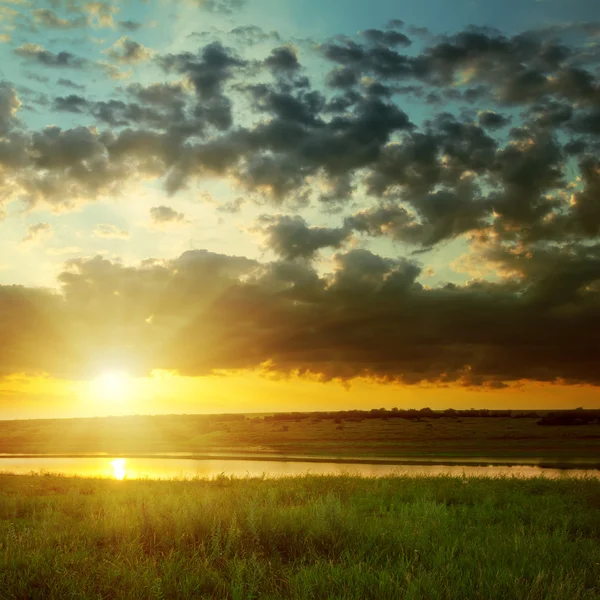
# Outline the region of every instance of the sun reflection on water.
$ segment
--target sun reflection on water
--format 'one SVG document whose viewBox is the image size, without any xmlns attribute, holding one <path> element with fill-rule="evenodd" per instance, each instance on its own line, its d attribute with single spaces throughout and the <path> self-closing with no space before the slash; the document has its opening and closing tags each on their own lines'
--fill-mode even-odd
<svg viewBox="0 0 600 600">
<path fill-rule="evenodd" d="M 126 476 L 126 468 L 125 470 L 126 460 L 123 458 L 117 458 L 111 462 L 111 466 L 112 466 L 115 479 L 119 480 L 123 480 Z"/>
</svg>

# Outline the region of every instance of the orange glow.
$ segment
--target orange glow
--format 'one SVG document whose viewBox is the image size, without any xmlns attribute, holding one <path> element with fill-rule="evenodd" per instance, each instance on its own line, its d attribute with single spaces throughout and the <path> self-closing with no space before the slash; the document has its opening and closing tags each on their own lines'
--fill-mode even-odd
<svg viewBox="0 0 600 600">
<path fill-rule="evenodd" d="M 232 371 L 201 377 L 186 377 L 170 371 L 154 371 L 151 376 L 134 378 L 123 374 L 106 374 L 91 381 L 68 381 L 45 376 L 31 377 L 20 375 L 6 378 L 0 382 L 0 414 L 7 419 L 99 416 L 137 414 L 268 412 L 386 408 L 422 408 L 427 406 L 433 409 L 455 408 L 524 409 L 595 408 L 598 404 L 598 389 L 592 386 L 520 382 L 506 389 L 468 388 L 456 385 L 405 385 L 357 379 L 345 383 L 334 381 L 324 383 L 300 376 L 274 377 L 262 370 L 250 371 Z"/>
</svg>

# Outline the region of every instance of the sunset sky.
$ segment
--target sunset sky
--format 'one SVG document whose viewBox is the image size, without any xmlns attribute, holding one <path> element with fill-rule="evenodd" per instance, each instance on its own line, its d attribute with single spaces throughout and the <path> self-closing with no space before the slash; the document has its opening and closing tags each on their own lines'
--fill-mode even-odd
<svg viewBox="0 0 600 600">
<path fill-rule="evenodd" d="M 106 3 L 72 0 L 0 0 L 0 418 L 156 413 L 251 412 L 356 408 L 549 408 L 600 407 L 600 16 L 597 0 L 399 0 L 124 0 Z"/>
</svg>

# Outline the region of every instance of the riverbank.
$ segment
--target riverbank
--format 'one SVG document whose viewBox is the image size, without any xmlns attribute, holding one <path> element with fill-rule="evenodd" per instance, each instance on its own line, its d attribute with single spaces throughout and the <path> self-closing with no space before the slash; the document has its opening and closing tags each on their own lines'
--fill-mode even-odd
<svg viewBox="0 0 600 600">
<path fill-rule="evenodd" d="M 117 597 L 122 598 L 378 598 L 471 598 L 588 599 L 600 597 L 600 481 L 592 479 L 532 480 L 467 478 L 413 478 L 299 477 L 274 480 L 218 478 L 212 481 L 117 481 L 77 478 L 0 475 L 0 588 L 7 598 Z"/>
</svg>

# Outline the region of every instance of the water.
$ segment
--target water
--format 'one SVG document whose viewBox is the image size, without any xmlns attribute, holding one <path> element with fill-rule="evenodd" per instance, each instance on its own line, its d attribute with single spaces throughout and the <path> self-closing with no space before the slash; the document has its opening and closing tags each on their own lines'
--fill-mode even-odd
<svg viewBox="0 0 600 600">
<path fill-rule="evenodd" d="M 160 458 L 144 457 L 123 458 L 107 456 L 69 457 L 4 457 L 0 458 L 0 471 L 22 474 L 37 473 L 59 473 L 69 476 L 101 477 L 119 479 L 215 478 L 220 475 L 243 477 L 283 477 L 309 474 L 326 475 L 356 475 L 366 477 L 378 477 L 394 475 L 423 476 L 434 476 L 441 475 L 498 477 L 502 476 L 528 478 L 542 476 L 549 478 L 580 477 L 600 477 L 600 470 L 573 469 L 567 470 L 545 468 L 529 465 L 498 466 L 446 465 L 341 464 L 333 462 L 308 462 L 296 461 L 221 459 Z"/>
</svg>

